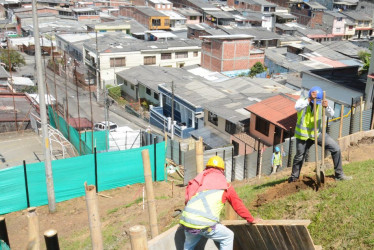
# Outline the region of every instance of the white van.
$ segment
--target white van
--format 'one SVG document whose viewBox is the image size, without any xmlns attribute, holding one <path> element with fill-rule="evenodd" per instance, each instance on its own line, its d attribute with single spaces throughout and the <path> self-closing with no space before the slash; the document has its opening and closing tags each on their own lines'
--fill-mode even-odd
<svg viewBox="0 0 374 250">
<path fill-rule="evenodd" d="M 95 123 L 94 126 L 94 130 L 97 131 L 102 131 L 107 130 L 106 127 L 106 123 L 108 123 L 108 125 L 109 129 L 107 129 L 111 132 L 115 132 L 116 131 L 118 127 L 116 123 L 108 121 L 108 122 L 103 121 L 101 122 Z"/>
</svg>

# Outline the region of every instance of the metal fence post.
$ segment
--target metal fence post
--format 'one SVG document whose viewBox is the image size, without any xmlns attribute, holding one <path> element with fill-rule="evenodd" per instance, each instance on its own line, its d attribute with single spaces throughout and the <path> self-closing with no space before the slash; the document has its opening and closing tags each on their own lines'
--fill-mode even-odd
<svg viewBox="0 0 374 250">
<path fill-rule="evenodd" d="M 158 139 L 157 141 L 157 137 L 155 137 L 153 141 L 154 147 L 154 180 L 156 183 L 157 179 L 157 146 L 156 146 Z"/>
<path fill-rule="evenodd" d="M 97 166 L 97 150 L 95 146 L 94 151 L 94 161 L 95 175 L 95 179 L 96 193 L 98 193 L 98 181 Z"/>
<path fill-rule="evenodd" d="M 27 202 L 27 206 L 29 209 L 30 205 L 29 196 L 28 186 L 27 175 L 26 162 L 27 161 L 23 160 L 24 175 L 25 183 L 25 187 Z"/>
</svg>

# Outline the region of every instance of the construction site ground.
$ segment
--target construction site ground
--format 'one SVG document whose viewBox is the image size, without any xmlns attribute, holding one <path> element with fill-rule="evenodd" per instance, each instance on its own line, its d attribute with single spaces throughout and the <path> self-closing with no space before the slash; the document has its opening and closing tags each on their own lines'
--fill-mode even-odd
<svg viewBox="0 0 374 250">
<path fill-rule="evenodd" d="M 99 201 L 100 218 L 102 225 L 102 232 L 105 244 L 105 249 L 130 249 L 130 241 L 128 231 L 130 227 L 138 224 L 148 225 L 148 215 L 146 201 L 143 207 L 143 183 L 103 192 L 100 192 Z M 42 249 L 45 249 L 44 240 L 42 236 L 43 232 L 52 228 L 57 230 L 61 249 L 91 249 L 89 226 L 85 198 L 82 197 L 63 202 L 57 204 L 57 212 L 53 214 L 48 213 L 48 206 L 37 207 L 37 212 L 39 216 L 41 243 Z M 249 209 L 253 212 L 263 204 L 297 192 L 301 189 L 317 189 L 313 177 L 314 163 L 306 163 L 302 170 L 304 180 L 288 184 L 285 179 L 290 175 L 291 168 L 289 168 L 270 176 L 241 181 L 236 181 L 232 184 L 237 187 L 244 185 L 258 185 L 272 181 L 279 180 L 280 183 L 272 187 L 252 201 Z M 183 209 L 185 188 L 181 185 L 182 181 L 180 177 L 173 174 L 167 182 L 154 183 L 159 227 L 160 232 L 165 231 L 178 223 L 178 219 L 172 217 L 175 209 Z M 28 234 L 28 223 L 26 210 L 5 215 L 11 247 L 13 249 L 26 249 Z M 343 153 L 343 165 L 347 163 L 374 159 L 374 138 L 364 138 L 358 143 L 352 146 Z M 331 157 L 328 157 L 326 165 L 332 167 Z M 327 176 L 326 183 L 335 181 L 331 176 Z M 149 227 L 147 225 L 148 236 L 150 238 Z"/>
</svg>

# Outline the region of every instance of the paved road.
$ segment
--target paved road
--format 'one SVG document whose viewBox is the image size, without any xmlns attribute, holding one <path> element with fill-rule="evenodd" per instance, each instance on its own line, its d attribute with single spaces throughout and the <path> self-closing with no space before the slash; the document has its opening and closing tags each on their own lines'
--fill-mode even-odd
<svg viewBox="0 0 374 250">
<path fill-rule="evenodd" d="M 65 80 L 64 78 L 57 75 L 54 76 L 53 72 L 43 66 L 43 73 L 46 69 L 46 80 L 48 88 L 48 92 L 57 99 L 59 104 L 64 105 L 66 97 L 66 92 L 68 98 L 69 112 L 72 117 L 78 117 L 78 98 L 79 100 L 79 109 L 80 117 L 84 117 L 91 120 L 90 96 L 88 91 L 86 91 L 80 88 L 77 91 L 76 85 L 73 84 L 73 79 L 69 79 Z M 127 126 L 133 129 L 146 129 L 149 124 L 125 112 L 120 116 L 113 112 L 109 111 L 109 120 L 118 124 L 118 126 Z M 20 67 L 18 71 L 13 74 L 15 76 L 20 76 L 24 74 L 34 74 L 36 79 L 34 56 L 30 56 L 22 53 L 25 58 L 26 66 Z M 103 103 L 97 103 L 94 95 L 91 95 L 92 101 L 93 122 L 105 121 L 105 116 Z M 57 93 L 55 90 L 55 85 L 57 89 Z M 56 80 L 53 80 L 55 76 Z M 105 98 L 99 98 L 102 100 Z M 47 63 L 47 56 L 46 61 Z"/>
</svg>

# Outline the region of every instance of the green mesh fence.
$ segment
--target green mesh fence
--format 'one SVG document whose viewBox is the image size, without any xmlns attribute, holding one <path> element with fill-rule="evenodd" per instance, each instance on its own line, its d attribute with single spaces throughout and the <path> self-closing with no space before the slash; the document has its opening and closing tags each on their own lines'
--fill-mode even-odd
<svg viewBox="0 0 374 250">
<path fill-rule="evenodd" d="M 94 131 L 94 142 L 92 145 L 92 137 L 91 135 L 92 131 L 87 131 L 80 134 L 75 128 L 69 125 L 62 117 L 57 115 L 49 105 L 48 111 L 51 127 L 58 128 L 60 132 L 64 135 L 64 137 L 70 141 L 79 153 L 81 155 L 91 154 L 93 151 L 91 146 L 96 144 L 97 151 L 107 150 L 106 149 L 109 136 L 105 131 Z M 81 140 L 79 140 L 79 136 L 81 136 Z M 55 124 L 57 119 L 57 125 Z"/>
<path fill-rule="evenodd" d="M 152 173 L 153 180 L 161 181 L 165 180 L 165 174 L 164 170 L 165 160 L 165 141 L 154 145 L 121 151 L 97 153 L 97 168 L 98 190 L 102 191 L 133 184 L 138 183 L 144 183 L 143 161 L 141 151 L 145 149 L 149 150 Z M 77 157 L 52 161 L 52 167 L 56 202 L 60 202 L 85 195 L 84 186 L 84 182 L 95 185 L 95 167 L 94 154 L 90 154 Z M 0 170 L 0 214 L 4 214 L 20 210 L 27 208 L 27 199 L 23 165 Z M 39 163 L 27 164 L 26 169 L 28 184 L 30 206 L 39 206 L 48 204 L 44 163 Z"/>
</svg>

